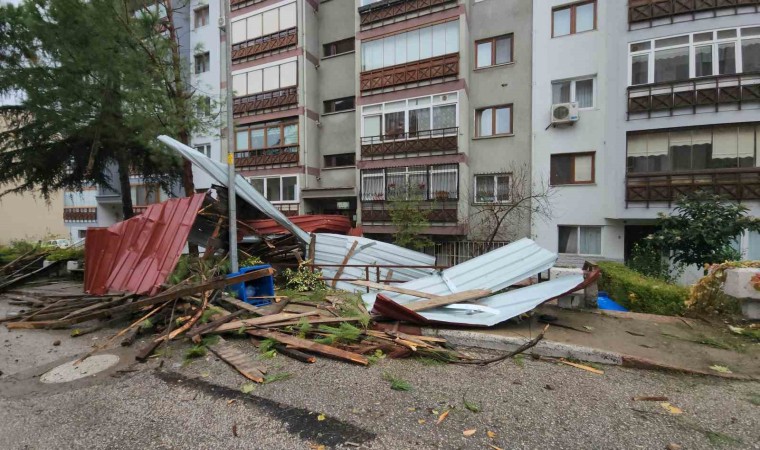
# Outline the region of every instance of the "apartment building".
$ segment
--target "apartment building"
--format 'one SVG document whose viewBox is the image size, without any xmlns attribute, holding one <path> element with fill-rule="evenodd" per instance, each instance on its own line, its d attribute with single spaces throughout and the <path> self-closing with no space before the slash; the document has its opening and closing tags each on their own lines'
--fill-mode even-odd
<svg viewBox="0 0 760 450">
<path fill-rule="evenodd" d="M 189 73 L 189 80 L 195 95 L 200 98 L 200 113 L 208 126 L 191 136 L 191 146 L 215 160 L 222 160 L 219 125 L 223 120 L 219 117 L 224 105 L 221 89 L 223 58 L 217 18 L 224 15 L 220 1 L 193 0 L 178 7 L 174 12 L 174 19 L 178 32 L 182 60 Z M 120 187 L 92 186 L 80 192 L 63 192 L 63 219 L 72 240 L 84 238 L 88 227 L 106 227 L 123 219 Z M 130 187 L 134 213 L 142 213 L 149 205 L 183 194 L 182 187 L 176 186 L 169 195 L 156 186 L 145 182 L 139 175 L 130 176 Z M 195 189 L 209 189 L 213 180 L 204 172 L 194 167 L 193 172 Z M 115 180 L 119 179 L 114 166 L 110 179 Z"/>
<path fill-rule="evenodd" d="M 677 197 L 702 188 L 745 203 L 754 215 L 760 214 L 760 163 L 757 158 L 760 121 L 760 12 L 758 2 L 684 2 L 664 0 L 630 0 L 624 8 L 604 0 L 569 2 L 561 0 L 534 0 L 533 93 L 533 177 L 548 180 L 554 190 L 552 219 L 532 221 L 533 232 L 541 245 L 559 252 L 564 259 L 577 262 L 589 257 L 626 259 L 635 243 L 651 232 L 658 214 L 671 212 Z M 760 257 L 760 235 L 753 233 L 745 235 L 737 245 L 751 258 Z"/>
<path fill-rule="evenodd" d="M 518 1 L 395 0 L 373 1 L 334 0 L 324 1 L 232 1 L 233 78 L 237 169 L 286 214 L 331 213 L 347 214 L 368 235 L 391 239 L 394 231 L 390 218 L 388 201 L 399 198 L 418 200 L 431 225 L 424 232 L 440 239 L 464 239 L 475 232 L 472 217 L 475 204 L 508 203 L 510 196 L 510 166 L 530 163 L 531 4 Z M 528 235 L 529 220 L 510 226 L 509 234 Z"/>
</svg>

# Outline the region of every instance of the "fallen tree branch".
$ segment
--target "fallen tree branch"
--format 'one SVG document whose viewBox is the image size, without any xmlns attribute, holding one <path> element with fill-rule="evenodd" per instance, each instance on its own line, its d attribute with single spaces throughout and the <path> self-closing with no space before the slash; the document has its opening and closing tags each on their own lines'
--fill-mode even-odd
<svg viewBox="0 0 760 450">
<path fill-rule="evenodd" d="M 501 356 L 489 359 L 481 360 L 455 361 L 449 361 L 455 364 L 465 364 L 486 365 L 503 361 L 516 355 L 522 353 L 538 344 L 543 338 L 545 333 L 550 326 L 548 323 L 536 337 L 522 345 L 513 351 Z"/>
</svg>

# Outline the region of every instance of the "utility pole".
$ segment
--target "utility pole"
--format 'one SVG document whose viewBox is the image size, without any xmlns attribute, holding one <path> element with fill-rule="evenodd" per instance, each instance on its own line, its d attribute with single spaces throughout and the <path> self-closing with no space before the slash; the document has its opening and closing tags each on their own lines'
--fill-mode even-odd
<svg viewBox="0 0 760 450">
<path fill-rule="evenodd" d="M 219 21 L 219 28 L 224 34 L 225 39 L 221 44 L 223 52 L 226 83 L 226 124 L 228 176 L 228 194 L 229 200 L 228 204 L 229 230 L 229 253 L 232 272 L 237 272 L 239 268 L 238 262 L 236 196 L 235 180 L 236 174 L 234 162 L 235 137 L 234 133 L 233 112 L 232 60 L 232 38 L 230 18 L 231 13 L 230 0 L 223 0 L 224 12 L 223 19 Z"/>
</svg>

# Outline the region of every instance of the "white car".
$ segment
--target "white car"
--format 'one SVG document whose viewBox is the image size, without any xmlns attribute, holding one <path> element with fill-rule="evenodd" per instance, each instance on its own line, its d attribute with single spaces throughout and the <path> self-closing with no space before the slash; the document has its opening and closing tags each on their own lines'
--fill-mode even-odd
<svg viewBox="0 0 760 450">
<path fill-rule="evenodd" d="M 50 240 L 45 242 L 43 245 L 47 247 L 68 248 L 70 245 L 70 241 L 66 239 L 53 239 L 55 240 Z"/>
</svg>

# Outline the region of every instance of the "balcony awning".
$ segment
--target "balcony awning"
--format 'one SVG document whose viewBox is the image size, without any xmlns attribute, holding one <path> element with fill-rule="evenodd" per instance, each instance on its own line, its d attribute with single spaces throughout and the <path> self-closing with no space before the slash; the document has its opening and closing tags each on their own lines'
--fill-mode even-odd
<svg viewBox="0 0 760 450">
<path fill-rule="evenodd" d="M 333 187 L 329 188 L 319 188 L 301 189 L 301 198 L 306 199 L 340 198 L 345 197 L 356 197 L 356 189 L 353 187 Z"/>
</svg>

